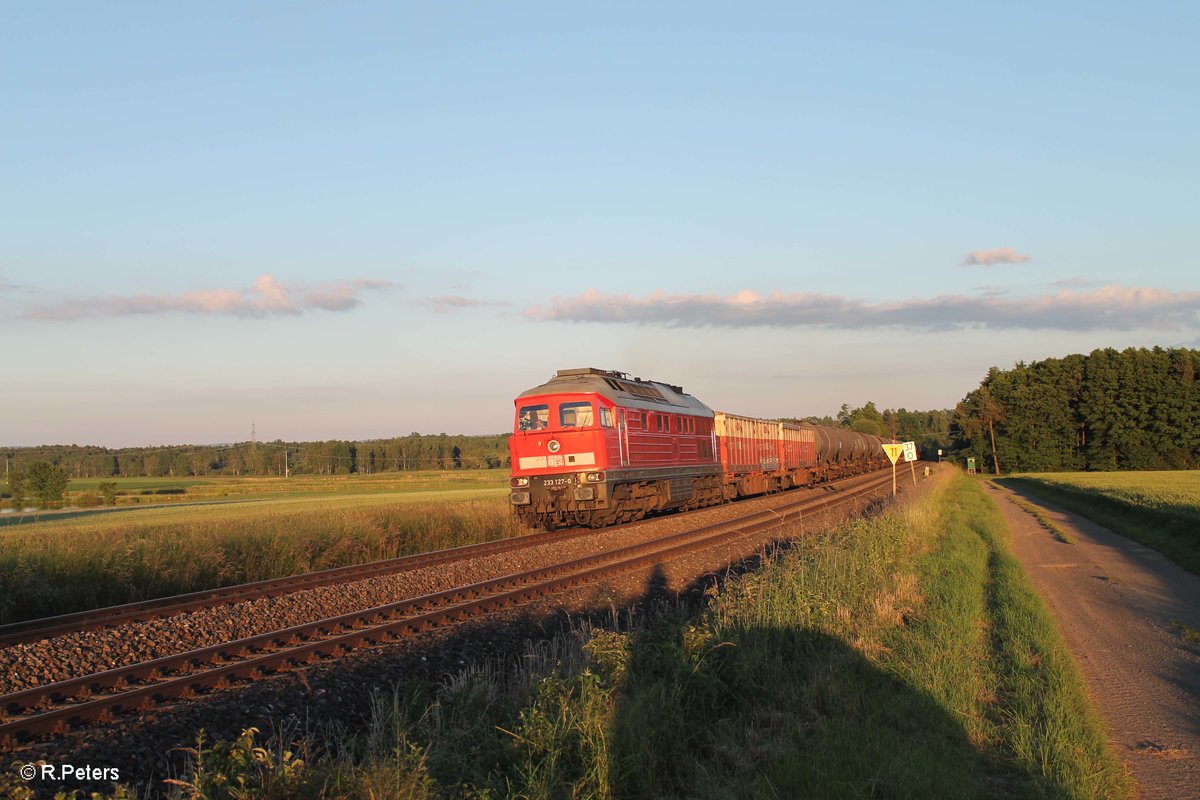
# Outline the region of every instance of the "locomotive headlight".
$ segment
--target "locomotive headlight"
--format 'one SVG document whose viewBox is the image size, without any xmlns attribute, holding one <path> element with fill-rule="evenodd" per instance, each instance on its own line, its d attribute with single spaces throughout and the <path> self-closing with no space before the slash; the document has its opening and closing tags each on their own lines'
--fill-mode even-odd
<svg viewBox="0 0 1200 800">
<path fill-rule="evenodd" d="M 603 472 L 593 472 L 589 473 L 586 473 L 585 477 L 586 481 L 591 482 L 603 482 L 605 477 Z"/>
<path fill-rule="evenodd" d="M 512 477 L 510 480 L 510 486 L 515 488 L 520 487 L 524 487 L 529 485 L 529 477 Z"/>
</svg>

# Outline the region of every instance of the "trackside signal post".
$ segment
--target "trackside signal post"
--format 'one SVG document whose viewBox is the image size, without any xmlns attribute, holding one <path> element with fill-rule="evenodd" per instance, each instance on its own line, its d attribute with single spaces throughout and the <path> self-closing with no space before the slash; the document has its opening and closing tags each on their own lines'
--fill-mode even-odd
<svg viewBox="0 0 1200 800">
<path fill-rule="evenodd" d="M 896 462 L 904 449 L 904 445 L 900 443 L 885 443 L 881 446 L 888 457 L 892 466 L 892 479 L 893 497 L 896 493 Z"/>
</svg>

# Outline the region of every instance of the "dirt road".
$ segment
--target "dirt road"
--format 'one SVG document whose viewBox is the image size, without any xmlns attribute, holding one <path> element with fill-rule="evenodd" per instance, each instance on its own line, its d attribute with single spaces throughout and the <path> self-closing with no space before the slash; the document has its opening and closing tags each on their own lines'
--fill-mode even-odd
<svg viewBox="0 0 1200 800">
<path fill-rule="evenodd" d="M 1117 535 L 1085 519 L 1025 494 L 1019 496 L 1038 506 L 1067 533 L 1071 543 L 1062 542 L 1033 516 L 1007 499 L 1011 490 L 989 485 L 989 491 L 1001 509 L 1013 535 L 1013 548 L 1057 622 L 1065 641 L 1084 674 L 1091 695 L 1110 728 L 1116 751 L 1129 767 L 1144 800 L 1200 800 L 1200 578 L 1180 568 L 1155 551 Z"/>
</svg>

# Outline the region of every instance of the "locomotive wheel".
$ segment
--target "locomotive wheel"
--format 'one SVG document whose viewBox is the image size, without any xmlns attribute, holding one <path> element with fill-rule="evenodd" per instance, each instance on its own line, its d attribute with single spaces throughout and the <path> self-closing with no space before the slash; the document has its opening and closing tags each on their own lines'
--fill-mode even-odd
<svg viewBox="0 0 1200 800">
<path fill-rule="evenodd" d="M 591 516 L 590 526 L 593 528 L 601 528 L 617 523 L 619 515 L 615 510 L 609 510 L 603 513 L 596 511 L 589 512 Z"/>
</svg>

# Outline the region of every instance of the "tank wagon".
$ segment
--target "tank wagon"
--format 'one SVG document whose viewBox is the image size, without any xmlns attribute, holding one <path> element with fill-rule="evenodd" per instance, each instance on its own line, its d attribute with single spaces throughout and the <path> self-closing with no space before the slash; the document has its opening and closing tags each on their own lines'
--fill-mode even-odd
<svg viewBox="0 0 1200 800">
<path fill-rule="evenodd" d="M 738 498 L 814 484 L 887 466 L 878 437 L 825 426 L 758 419 L 714 411 L 676 385 L 633 378 L 621 372 L 586 368 L 561 370 L 550 380 L 517 396 L 514 430 L 509 442 L 512 466 L 510 501 L 520 519 L 527 525 L 549 529 L 574 525 L 597 527 L 639 519 L 652 512 L 712 506 Z"/>
</svg>

